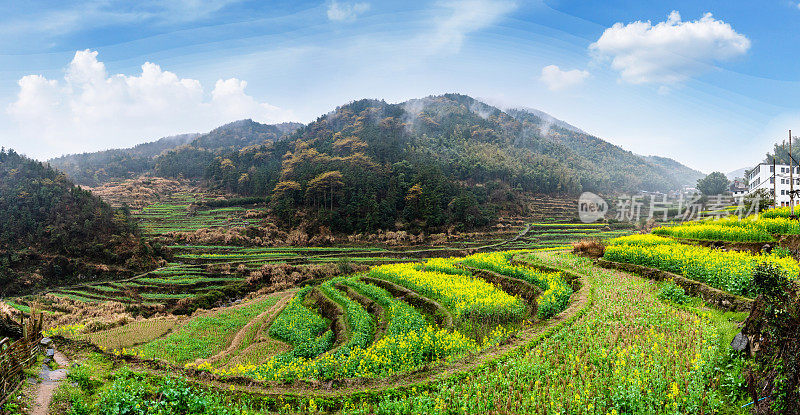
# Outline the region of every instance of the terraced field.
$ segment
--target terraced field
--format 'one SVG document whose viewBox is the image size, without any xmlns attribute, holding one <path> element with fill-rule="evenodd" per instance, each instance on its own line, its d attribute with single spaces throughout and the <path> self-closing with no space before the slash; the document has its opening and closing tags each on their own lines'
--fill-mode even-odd
<svg viewBox="0 0 800 415">
<path fill-rule="evenodd" d="M 437 252 L 451 252 L 462 249 L 471 249 L 480 246 L 494 246 L 505 249 L 555 249 L 564 248 L 567 241 L 585 237 L 610 238 L 631 233 L 626 229 L 611 229 L 604 225 L 565 223 L 533 223 L 526 226 L 518 238 L 511 240 L 488 240 L 434 247 L 395 248 L 376 246 L 300 247 L 244 247 L 221 245 L 172 245 L 167 247 L 173 254 L 173 262 L 164 267 L 124 280 L 90 283 L 54 290 L 50 295 L 77 301 L 95 303 L 107 301 L 154 306 L 159 304 L 174 305 L 178 300 L 191 298 L 243 282 L 248 272 L 270 264 L 290 264 L 302 266 L 314 264 L 336 264 L 345 263 L 373 265 L 419 261 L 420 255 L 428 256 Z M 32 298 L 21 298 L 11 301 L 15 306 L 27 308 Z M 243 274 L 222 272 L 220 268 L 235 269 L 243 265 L 248 271 Z"/>
<path fill-rule="evenodd" d="M 73 333 L 74 337 L 90 341 L 113 354 L 129 355 L 209 372 L 221 377 L 242 376 L 263 382 L 305 379 L 381 378 L 490 348 L 505 341 L 525 325 L 548 318 L 567 307 L 572 290 L 558 271 L 546 273 L 536 269 L 510 263 L 513 252 L 503 254 L 478 254 L 468 257 L 440 258 L 409 264 L 380 265 L 365 273 L 337 277 L 295 292 L 287 291 L 226 308 L 205 312 L 182 320 L 158 318 L 89 334 Z M 204 277 L 185 278 L 178 267 L 159 271 L 162 278 L 171 281 Z M 537 302 L 543 303 L 550 312 L 536 314 Z M 476 272 L 488 273 L 480 277 Z"/>
<path fill-rule="evenodd" d="M 205 195 L 201 193 L 180 192 L 172 195 L 165 201 L 149 205 L 133 213 L 144 232 L 150 235 L 157 235 L 172 232 L 178 232 L 193 231 L 206 228 L 229 227 L 255 225 L 261 222 L 264 218 L 249 218 L 244 216 L 248 209 L 241 206 L 214 208 L 199 208 L 193 205 L 206 200 Z"/>
<path fill-rule="evenodd" d="M 125 348 L 91 360 L 122 359 L 134 369 L 162 377 L 141 360 L 157 359 L 177 369 L 188 368 L 184 375 L 206 383 L 233 405 L 246 405 L 249 413 L 316 413 L 329 411 L 348 414 L 447 413 L 723 413 L 735 413 L 745 396 L 726 395 L 719 369 L 728 363 L 728 343 L 746 314 L 722 313 L 697 302 L 679 308 L 658 298 L 659 284 L 628 274 L 594 267 L 591 261 L 565 254 L 540 251 L 487 253 L 455 258 L 438 258 L 416 263 L 377 266 L 367 273 L 336 277 L 321 284 L 251 300 L 236 306 L 213 310 L 179 321 L 155 319 L 77 337 L 109 345 L 116 336 L 139 341 L 117 342 Z M 533 305 L 520 290 L 512 296 L 510 284 L 534 287 L 536 302 L 543 302 L 548 291 L 557 299 L 551 319 L 524 311 Z M 428 285 L 429 279 L 448 283 Z M 568 292 L 558 293 L 566 285 Z"/>
</svg>

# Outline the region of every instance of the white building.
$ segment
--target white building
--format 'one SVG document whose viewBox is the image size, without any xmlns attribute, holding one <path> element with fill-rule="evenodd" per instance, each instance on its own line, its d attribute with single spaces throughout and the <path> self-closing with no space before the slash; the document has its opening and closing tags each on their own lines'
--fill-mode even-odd
<svg viewBox="0 0 800 415">
<path fill-rule="evenodd" d="M 749 195 L 761 189 L 765 189 L 771 196 L 775 190 L 775 196 L 777 206 L 788 206 L 790 199 L 789 193 L 790 189 L 790 167 L 787 165 L 775 165 L 773 170 L 773 164 L 762 163 L 745 172 L 745 179 L 748 184 L 748 189 L 747 194 Z M 793 176 L 795 190 L 800 190 L 800 167 L 793 165 L 794 171 Z M 800 204 L 800 197 L 795 197 L 795 205 Z"/>
<path fill-rule="evenodd" d="M 733 197 L 736 199 L 743 197 L 748 193 L 748 186 L 744 183 L 746 183 L 743 179 L 739 178 L 735 178 L 732 182 L 729 189 Z"/>
</svg>

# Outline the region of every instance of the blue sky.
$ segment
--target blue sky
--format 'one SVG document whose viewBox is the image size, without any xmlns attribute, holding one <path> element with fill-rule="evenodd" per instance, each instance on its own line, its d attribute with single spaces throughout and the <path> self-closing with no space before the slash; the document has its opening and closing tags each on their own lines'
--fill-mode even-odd
<svg viewBox="0 0 800 415">
<path fill-rule="evenodd" d="M 728 171 L 756 163 L 776 140 L 784 140 L 790 127 L 800 132 L 799 74 L 796 64 L 800 43 L 793 28 L 800 19 L 799 1 L 682 1 L 660 2 L 624 1 L 526 1 L 451 0 L 429 1 L 266 1 L 202 0 L 124 2 L 99 0 L 83 2 L 51 1 L 5 2 L 0 10 L 0 144 L 41 159 L 67 153 L 128 146 L 172 134 L 208 130 L 225 122 L 248 117 L 262 122 L 309 121 L 355 98 L 381 98 L 391 102 L 447 92 L 466 93 L 501 107 L 535 107 L 636 153 L 669 156 L 702 171 Z"/>
</svg>

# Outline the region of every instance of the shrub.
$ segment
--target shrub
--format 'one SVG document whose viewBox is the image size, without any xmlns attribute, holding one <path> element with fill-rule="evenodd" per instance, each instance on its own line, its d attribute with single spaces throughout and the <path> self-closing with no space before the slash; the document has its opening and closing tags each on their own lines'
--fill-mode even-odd
<svg viewBox="0 0 800 415">
<path fill-rule="evenodd" d="M 673 280 L 668 280 L 662 287 L 657 295 L 659 299 L 677 304 L 684 304 L 689 301 L 689 296 L 687 296 L 684 289 L 680 286 L 676 284 Z"/>
<path fill-rule="evenodd" d="M 791 258 L 780 258 L 774 255 L 752 255 L 746 252 L 726 251 L 673 243 L 674 244 L 652 245 L 618 244 L 607 246 L 604 258 L 610 261 L 631 263 L 679 274 L 689 278 L 732 293 L 747 296 L 754 296 L 756 289 L 753 283 L 753 269 L 759 264 L 765 262 L 770 263 L 794 275 L 800 270 L 797 262 Z"/>
</svg>

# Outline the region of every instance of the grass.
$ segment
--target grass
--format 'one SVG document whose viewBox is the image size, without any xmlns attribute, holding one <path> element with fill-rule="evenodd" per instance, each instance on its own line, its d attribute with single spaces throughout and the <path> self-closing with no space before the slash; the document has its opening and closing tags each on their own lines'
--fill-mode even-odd
<svg viewBox="0 0 800 415">
<path fill-rule="evenodd" d="M 265 298 L 251 301 L 243 305 L 224 309 L 196 317 L 182 325 L 170 335 L 155 340 L 139 347 L 137 352 L 148 358 L 165 360 L 169 362 L 182 365 L 198 359 L 207 358 L 224 349 L 230 342 L 233 336 L 251 319 L 265 311 L 277 302 L 278 296 L 271 296 Z"/>
<path fill-rule="evenodd" d="M 366 296 L 374 301 L 384 309 L 387 323 L 386 331 L 386 335 L 393 336 L 414 331 L 422 330 L 427 324 L 426 317 L 413 307 L 395 298 L 387 291 L 374 285 L 365 283 L 355 277 L 343 280 L 343 284 L 348 286 L 360 294 Z"/>
<path fill-rule="evenodd" d="M 328 329 L 330 322 L 315 311 L 302 304 L 312 287 L 306 287 L 298 292 L 275 320 L 269 330 L 269 334 L 273 337 L 291 345 L 293 349 L 290 353 L 291 357 L 298 357 L 313 358 L 330 349 L 333 342 L 333 332 Z"/>
<path fill-rule="evenodd" d="M 348 331 L 348 340 L 335 352 L 340 353 L 346 353 L 354 347 L 365 348 L 370 344 L 373 338 L 374 323 L 370 315 L 358 302 L 351 299 L 333 286 L 335 284 L 343 282 L 343 278 L 339 277 L 325 282 L 319 286 L 320 291 L 331 300 L 339 304 L 344 311 L 344 316 Z"/>
<path fill-rule="evenodd" d="M 197 195 L 185 193 L 179 193 L 172 196 L 169 201 L 156 203 L 145 207 L 138 212 L 134 212 L 134 217 L 138 219 L 142 229 L 149 235 L 157 235 L 172 232 L 180 232 L 193 231 L 205 228 L 242 226 L 259 224 L 263 219 L 257 218 L 244 218 L 246 208 L 237 206 L 223 208 L 201 209 L 190 212 L 190 204 L 205 196 L 201 194 Z"/>
</svg>

